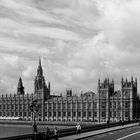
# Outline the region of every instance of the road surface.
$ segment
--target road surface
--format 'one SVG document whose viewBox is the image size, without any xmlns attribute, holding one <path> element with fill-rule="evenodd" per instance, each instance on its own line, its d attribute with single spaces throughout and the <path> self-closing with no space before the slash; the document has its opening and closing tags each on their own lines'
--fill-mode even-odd
<svg viewBox="0 0 140 140">
<path fill-rule="evenodd" d="M 80 139 L 83 140 L 140 140 L 140 126 L 135 126 L 133 127 L 127 128 L 119 130 L 106 133 L 94 136 L 92 136 L 88 138 Z"/>
</svg>

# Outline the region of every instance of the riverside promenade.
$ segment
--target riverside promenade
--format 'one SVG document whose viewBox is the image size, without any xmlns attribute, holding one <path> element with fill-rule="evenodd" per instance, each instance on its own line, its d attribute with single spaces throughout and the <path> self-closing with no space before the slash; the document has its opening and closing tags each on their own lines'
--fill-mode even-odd
<svg viewBox="0 0 140 140">
<path fill-rule="evenodd" d="M 79 135 L 75 134 L 75 135 L 68 136 L 60 138 L 58 139 L 61 140 L 77 140 L 90 138 L 90 137 L 102 134 L 109 132 L 118 131 L 116 130 L 126 129 L 126 128 L 138 126 L 138 123 L 131 123 L 133 124 L 128 124 L 123 126 L 119 126 L 107 128 L 99 130 L 92 131 L 88 132 L 82 133 Z"/>
</svg>

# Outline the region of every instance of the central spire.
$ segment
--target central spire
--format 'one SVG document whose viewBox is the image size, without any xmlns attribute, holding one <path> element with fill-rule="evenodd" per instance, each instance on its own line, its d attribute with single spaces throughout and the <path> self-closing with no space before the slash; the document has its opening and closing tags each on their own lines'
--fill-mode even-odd
<svg viewBox="0 0 140 140">
<path fill-rule="evenodd" d="M 37 76 L 43 76 L 43 70 L 41 64 L 41 57 L 39 55 L 39 65 L 37 71 Z"/>
<path fill-rule="evenodd" d="M 39 66 L 41 66 L 41 57 L 39 55 Z"/>
</svg>

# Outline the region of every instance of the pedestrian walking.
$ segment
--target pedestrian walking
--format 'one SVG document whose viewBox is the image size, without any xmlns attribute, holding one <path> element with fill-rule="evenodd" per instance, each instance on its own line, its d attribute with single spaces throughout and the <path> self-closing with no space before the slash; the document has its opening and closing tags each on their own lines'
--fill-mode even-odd
<svg viewBox="0 0 140 140">
<path fill-rule="evenodd" d="M 34 133 L 38 133 L 37 124 L 33 124 L 33 131 Z"/>
<path fill-rule="evenodd" d="M 124 122 L 125 123 L 123 119 L 122 121 L 122 126 L 124 126 Z"/>
<path fill-rule="evenodd" d="M 122 120 L 120 120 L 120 126 L 122 126 Z"/>
<path fill-rule="evenodd" d="M 57 127 L 55 127 L 54 132 L 54 139 L 57 140 L 58 140 L 58 132 Z"/>
<path fill-rule="evenodd" d="M 47 126 L 46 135 L 46 140 L 49 140 L 50 138 L 50 130 Z"/>
<path fill-rule="evenodd" d="M 76 126 L 77 134 L 78 136 L 81 132 L 81 127 L 79 123 L 78 122 Z"/>
<path fill-rule="evenodd" d="M 107 126 L 109 129 L 109 120 L 107 120 Z"/>
</svg>

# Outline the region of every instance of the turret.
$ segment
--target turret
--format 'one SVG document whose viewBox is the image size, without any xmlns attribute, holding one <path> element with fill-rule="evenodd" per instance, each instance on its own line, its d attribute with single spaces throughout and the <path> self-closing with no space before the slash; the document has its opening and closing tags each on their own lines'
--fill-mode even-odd
<svg viewBox="0 0 140 140">
<path fill-rule="evenodd" d="M 107 79 L 107 84 L 109 87 L 109 76 Z"/>
<path fill-rule="evenodd" d="M 128 82 L 127 77 L 125 81 L 124 82 L 122 77 L 122 88 L 132 88 L 137 87 L 137 82 L 136 78 L 134 82 L 133 76 L 131 76 L 131 80 L 129 81 Z"/>
<path fill-rule="evenodd" d="M 112 81 L 109 81 L 109 78 L 104 78 L 106 79 L 102 82 L 101 83 L 99 79 L 98 82 L 98 90 L 108 90 L 111 92 L 114 92 L 114 80 L 112 78 Z M 98 91 L 98 92 L 99 92 L 100 91 Z"/>
<path fill-rule="evenodd" d="M 50 90 L 50 83 L 49 81 L 48 86 L 49 92 Z"/>
<path fill-rule="evenodd" d="M 121 85 L 123 88 L 123 76 L 121 79 Z"/>
<path fill-rule="evenodd" d="M 98 80 L 98 90 L 100 87 L 100 77 Z"/>
<path fill-rule="evenodd" d="M 112 79 L 112 86 L 114 90 L 114 79 Z"/>
<path fill-rule="evenodd" d="M 66 89 L 66 93 L 67 97 L 73 96 L 72 95 L 72 90 L 70 89 Z"/>
<path fill-rule="evenodd" d="M 131 82 L 133 82 L 133 76 L 131 76 Z"/>
<path fill-rule="evenodd" d="M 135 78 L 136 88 L 137 86 L 137 78 Z"/>
<path fill-rule="evenodd" d="M 17 94 L 19 95 L 23 95 L 24 93 L 24 89 L 21 77 L 19 79 L 17 90 Z"/>
</svg>

